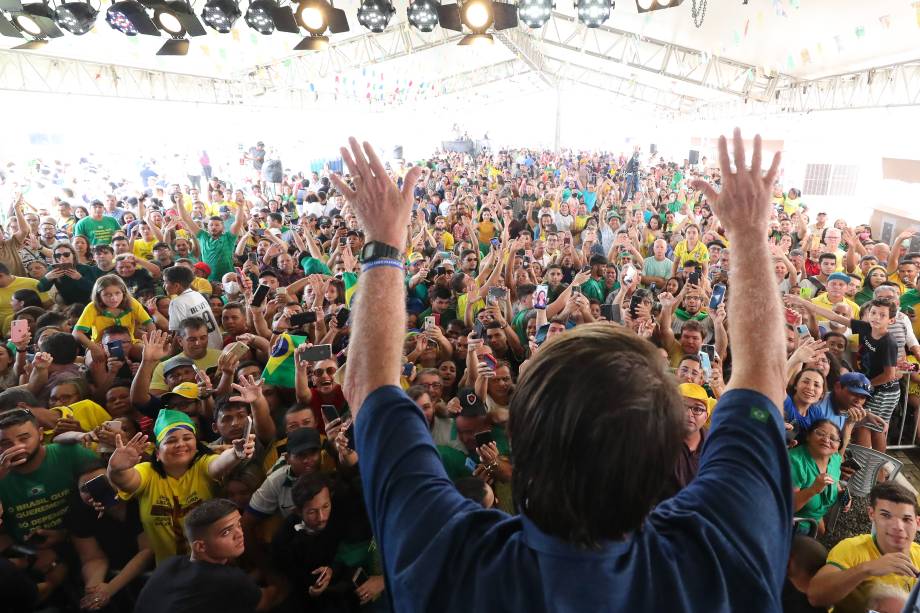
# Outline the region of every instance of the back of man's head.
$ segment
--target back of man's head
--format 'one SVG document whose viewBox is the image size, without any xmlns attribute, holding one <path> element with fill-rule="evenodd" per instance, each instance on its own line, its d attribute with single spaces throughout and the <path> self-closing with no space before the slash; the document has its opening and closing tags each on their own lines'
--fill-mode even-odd
<svg viewBox="0 0 920 613">
<path fill-rule="evenodd" d="M 824 545 L 812 538 L 798 533 L 793 539 L 789 557 L 788 574 L 804 580 L 810 580 L 825 564 L 828 552 Z"/>
<path fill-rule="evenodd" d="M 685 410 L 674 379 L 667 371 L 654 346 L 630 332 L 599 324 L 581 326 L 546 342 L 521 378 L 510 405 L 509 435 L 513 438 L 514 469 L 512 486 L 515 506 L 544 532 L 582 546 L 595 547 L 603 540 L 618 539 L 639 527 L 660 495 L 662 487 L 673 471 L 685 430 Z"/>
<path fill-rule="evenodd" d="M 62 332 L 58 332 L 51 335 L 41 341 L 40 346 L 41 350 L 48 353 L 52 356 L 54 364 L 65 365 L 74 363 L 79 350 L 79 344 L 73 336 Z"/>
<path fill-rule="evenodd" d="M 164 280 L 171 283 L 175 283 L 185 288 L 189 288 L 195 279 L 195 273 L 191 270 L 184 267 L 174 266 L 164 270 L 163 273 Z"/>
</svg>

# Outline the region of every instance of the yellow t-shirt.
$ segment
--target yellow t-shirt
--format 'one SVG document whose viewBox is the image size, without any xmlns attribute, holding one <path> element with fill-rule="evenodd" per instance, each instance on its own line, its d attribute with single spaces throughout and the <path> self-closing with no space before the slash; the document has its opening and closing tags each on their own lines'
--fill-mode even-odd
<svg viewBox="0 0 920 613">
<path fill-rule="evenodd" d="M 208 348 L 206 355 L 199 359 L 194 360 L 196 366 L 203 371 L 217 366 L 218 359 L 223 351 L 213 348 Z M 169 390 L 167 389 L 163 374 L 163 362 L 160 362 L 156 367 L 150 381 L 150 390 L 159 393 L 164 393 Z"/>
<path fill-rule="evenodd" d="M 126 500 L 137 497 L 142 526 L 151 543 L 157 564 L 171 556 L 188 552 L 188 546 L 183 531 L 185 515 L 193 508 L 201 503 L 214 497 L 217 490 L 217 483 L 208 474 L 208 468 L 219 456 L 215 454 L 200 456 L 190 468 L 178 479 L 158 474 L 149 462 L 140 463 L 135 467 L 141 478 L 140 486 L 133 495 L 125 492 L 119 492 L 119 496 Z"/>
<path fill-rule="evenodd" d="M 465 293 L 458 296 L 457 303 L 457 316 L 461 321 L 464 318 L 468 300 L 469 300 L 469 293 Z M 481 298 L 472 304 L 471 319 L 475 320 L 478 312 L 486 307 L 485 303 Z"/>
<path fill-rule="evenodd" d="M 873 535 L 867 534 L 841 540 L 828 554 L 827 563 L 843 570 L 849 569 L 859 565 L 883 557 Z M 879 577 L 872 577 L 864 581 L 845 598 L 834 606 L 834 613 L 862 613 L 866 610 L 869 593 L 875 585 L 882 584 L 895 586 L 909 593 L 914 586 L 917 579 L 895 574 L 890 574 Z M 920 545 L 912 541 L 910 549 L 910 557 L 915 567 L 920 565 Z"/>
<path fill-rule="evenodd" d="M 112 420 L 111 416 L 102 406 L 91 400 L 85 399 L 72 404 L 65 406 L 54 407 L 50 409 L 60 414 L 62 418 L 76 419 L 84 432 L 89 432 L 102 425 L 104 422 Z M 50 442 L 53 438 L 53 430 L 45 430 L 46 442 Z"/>
<path fill-rule="evenodd" d="M 701 263 L 709 263 L 709 250 L 700 240 L 692 250 L 688 250 L 687 240 L 682 240 L 676 246 L 674 250 L 674 256 L 673 260 L 678 263 L 678 267 L 682 267 L 686 262 L 692 260 Z"/>
<path fill-rule="evenodd" d="M 50 302 L 50 296 L 45 292 L 38 292 L 38 280 L 27 277 L 13 277 L 12 282 L 6 287 L 0 289 L 0 322 L 2 322 L 2 333 L 4 337 L 8 337 L 10 329 L 10 325 L 14 315 L 13 309 L 10 303 L 13 293 L 22 289 L 30 289 L 39 293 L 39 296 L 43 303 Z"/>
<path fill-rule="evenodd" d="M 128 311 L 116 313 L 107 310 L 100 312 L 93 302 L 87 305 L 76 324 L 75 329 L 79 330 L 90 336 L 93 342 L 99 342 L 104 330 L 113 326 L 122 326 L 128 329 L 132 338 L 136 340 L 135 328 L 150 323 L 152 319 L 143 306 L 135 298 L 130 298 L 130 307 Z"/>
<path fill-rule="evenodd" d="M 823 293 L 810 301 L 813 302 L 811 303 L 828 310 L 832 310 L 836 303 L 831 303 L 828 298 L 827 293 Z M 859 308 L 857 304 L 845 297 L 844 297 L 843 301 L 851 308 L 851 319 L 859 319 Z M 819 323 L 828 321 L 827 319 L 816 314 L 816 318 Z"/>
<path fill-rule="evenodd" d="M 146 241 L 141 238 L 134 239 L 133 252 L 135 256 L 149 261 L 153 260 L 153 247 L 158 241 L 155 237 L 150 241 Z"/>
</svg>

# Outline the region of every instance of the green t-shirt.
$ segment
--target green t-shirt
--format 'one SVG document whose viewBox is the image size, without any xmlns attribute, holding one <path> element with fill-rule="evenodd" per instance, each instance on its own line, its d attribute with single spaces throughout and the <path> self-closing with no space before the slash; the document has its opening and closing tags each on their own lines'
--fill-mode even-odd
<svg viewBox="0 0 920 613">
<path fill-rule="evenodd" d="M 672 260 L 665 258 L 659 262 L 652 256 L 645 258 L 642 272 L 643 276 L 649 276 L 660 277 L 667 279 L 670 277 L 673 266 Z"/>
<path fill-rule="evenodd" d="M 901 296 L 900 301 L 900 308 L 915 307 L 920 301 L 920 292 L 916 289 L 911 289 L 906 292 Z"/>
<path fill-rule="evenodd" d="M 594 279 L 592 278 L 581 285 L 582 293 L 590 300 L 595 300 L 601 303 L 603 303 L 606 296 L 606 285 L 603 278 L 599 279 Z"/>
<path fill-rule="evenodd" d="M 220 282 L 224 274 L 234 271 L 233 262 L 233 256 L 237 241 L 237 237 L 231 233 L 225 232 L 216 238 L 212 237 L 210 233 L 201 229 L 196 236 L 201 248 L 202 261 L 212 268 L 208 280 L 212 282 Z"/>
<path fill-rule="evenodd" d="M 81 236 L 87 239 L 91 246 L 102 244 L 110 244 L 114 233 L 121 229 L 118 223 L 114 218 L 105 216 L 98 221 L 88 216 L 78 221 L 74 228 L 74 234 Z"/>
<path fill-rule="evenodd" d="M 0 481 L 0 498 L 4 511 L 3 517 L 5 529 L 17 542 L 22 542 L 27 534 L 36 529 L 54 529 L 60 527 L 75 491 L 77 478 L 90 461 L 98 461 L 96 454 L 79 445 L 47 444 L 45 448 L 46 456 L 40 467 L 32 473 L 26 474 L 11 472 Z"/>
<path fill-rule="evenodd" d="M 799 510 L 793 514 L 797 517 L 809 518 L 820 520 L 837 500 L 838 493 L 836 484 L 840 477 L 841 456 L 838 452 L 830 457 L 827 469 L 827 474 L 834 478 L 835 484 L 825 487 L 820 494 L 814 496 Z M 799 445 L 789 451 L 790 473 L 793 487 L 801 490 L 811 487 L 819 473 L 818 467 L 808 450 L 806 445 Z"/>
</svg>

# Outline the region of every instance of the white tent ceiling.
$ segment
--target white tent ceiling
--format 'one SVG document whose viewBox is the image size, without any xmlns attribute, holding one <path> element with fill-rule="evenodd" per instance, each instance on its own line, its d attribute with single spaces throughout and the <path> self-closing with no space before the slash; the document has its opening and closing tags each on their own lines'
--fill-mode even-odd
<svg viewBox="0 0 920 613">
<path fill-rule="evenodd" d="M 703 67 L 713 57 L 738 62 L 736 76 L 743 80 L 758 75 L 778 74 L 787 83 L 920 59 L 920 5 L 910 0 L 811 0 L 805 3 L 798 0 L 714 0 L 708 4 L 701 28 L 694 27 L 692 14 L 695 0 L 686 0 L 678 7 L 639 15 L 633 1 L 619 0 L 603 29 L 588 29 L 575 22 L 572 3 L 559 0 L 555 16 L 544 29 L 530 30 L 522 25 L 491 47 L 457 47 L 455 34 L 439 28 L 427 35 L 409 29 L 405 21 L 406 0 L 396 0 L 397 12 L 385 34 L 369 35 L 354 18 L 359 0 L 339 0 L 335 5 L 347 12 L 352 31 L 332 37 L 332 47 L 324 52 L 303 54 L 290 51 L 300 38 L 291 34 L 257 35 L 240 20 L 230 35 L 209 34 L 192 40 L 189 56 L 160 58 L 154 54 L 166 38 L 124 37 L 100 20 L 94 31 L 82 37 L 58 38 L 39 51 L 14 52 L 238 81 L 248 90 L 262 83 L 265 90 L 292 87 L 329 98 L 400 104 L 445 94 L 467 94 L 473 91 L 494 100 L 531 91 L 546 90 L 559 80 L 580 82 L 598 90 L 599 96 L 615 90 L 617 101 L 655 102 L 670 110 L 685 110 L 701 102 L 724 102 L 738 99 L 742 83 L 729 87 L 732 75 L 722 75 L 721 81 L 675 78 L 671 71 L 658 70 L 665 53 L 688 51 L 685 61 Z M 22 40 L 0 37 L 0 48 L 12 48 Z M 627 40 L 626 33 L 639 35 Z"/>
</svg>

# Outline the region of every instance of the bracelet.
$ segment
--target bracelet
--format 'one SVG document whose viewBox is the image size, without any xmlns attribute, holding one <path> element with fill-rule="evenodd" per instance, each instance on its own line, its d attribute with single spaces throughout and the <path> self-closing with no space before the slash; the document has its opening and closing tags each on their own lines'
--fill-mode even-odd
<svg viewBox="0 0 920 613">
<path fill-rule="evenodd" d="M 364 272 L 377 267 L 388 267 L 397 268 L 404 271 L 404 266 L 401 260 L 385 258 L 380 258 L 363 264 L 361 270 Z"/>
</svg>

